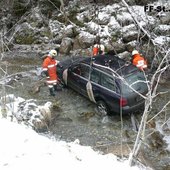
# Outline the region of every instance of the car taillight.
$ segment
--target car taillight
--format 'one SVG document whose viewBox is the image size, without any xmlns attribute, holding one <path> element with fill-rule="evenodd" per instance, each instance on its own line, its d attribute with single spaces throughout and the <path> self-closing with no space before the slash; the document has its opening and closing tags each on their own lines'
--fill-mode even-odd
<svg viewBox="0 0 170 170">
<path fill-rule="evenodd" d="M 127 105 L 127 100 L 124 98 L 120 98 L 120 106 L 122 107 Z"/>
</svg>

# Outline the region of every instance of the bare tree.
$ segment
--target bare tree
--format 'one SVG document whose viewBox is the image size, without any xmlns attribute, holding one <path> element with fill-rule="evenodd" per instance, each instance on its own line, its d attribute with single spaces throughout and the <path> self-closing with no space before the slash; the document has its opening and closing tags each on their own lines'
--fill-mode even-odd
<svg viewBox="0 0 170 170">
<path fill-rule="evenodd" d="M 3 117 L 6 117 L 6 105 L 5 101 L 1 101 L 1 105 L 2 107 L 1 111 L 0 111 Z M 3 46 L 4 42 L 3 44 L 3 38 L 2 34 L 0 34 L 1 36 L 1 61 L 3 59 L 4 55 L 4 50 Z M 6 96 L 6 88 L 4 83 L 2 83 L 2 87 L 1 96 Z M 4 75 L 5 78 L 7 72 L 7 70 L 6 72 L 7 68 L 6 66 L 6 70 L 3 70 L 1 67 L 0 69 Z"/>
<path fill-rule="evenodd" d="M 152 76 L 151 81 L 150 79 L 149 90 L 147 96 L 145 100 L 145 106 L 144 110 L 140 124 L 138 132 L 135 143 L 133 149 L 133 150 L 129 158 L 130 164 L 131 165 L 133 164 L 133 160 L 136 159 L 137 159 L 138 153 L 140 149 L 142 142 L 143 144 L 145 140 L 145 136 L 146 124 L 148 123 L 152 120 L 157 116 L 163 112 L 166 107 L 170 104 L 170 101 L 165 104 L 162 108 L 155 116 L 148 120 L 148 116 L 152 109 L 153 102 L 156 97 L 161 93 L 157 92 L 158 86 L 161 76 L 166 69 L 170 66 L 170 64 L 166 64 L 164 67 L 164 62 L 170 55 L 170 50 L 166 52 L 166 54 L 162 60 L 159 66 L 156 71 Z M 157 79 L 155 78 L 158 77 Z M 155 82 L 156 80 L 156 84 Z"/>
<path fill-rule="evenodd" d="M 127 8 L 138 28 L 147 36 L 149 40 L 152 44 L 157 50 L 158 52 L 155 56 L 159 54 L 159 55 L 163 56 L 160 61 L 153 75 L 152 75 L 148 84 L 148 93 L 146 97 L 145 98 L 145 106 L 140 123 L 139 128 L 137 135 L 132 152 L 129 157 L 129 162 L 131 166 L 132 166 L 134 162 L 137 158 L 141 147 L 145 140 L 146 136 L 145 137 L 146 128 L 146 124 L 148 123 L 162 113 L 170 103 L 170 101 L 168 101 L 156 115 L 148 120 L 149 113 L 152 111 L 153 102 L 155 99 L 161 92 L 158 92 L 158 86 L 160 81 L 163 74 L 170 66 L 170 60 L 169 62 L 170 56 L 170 50 L 167 50 L 167 48 L 163 48 L 162 46 L 158 46 L 154 41 L 149 31 L 144 29 L 140 24 L 136 18 L 128 5 L 125 0 L 122 0 L 122 2 Z"/>
</svg>

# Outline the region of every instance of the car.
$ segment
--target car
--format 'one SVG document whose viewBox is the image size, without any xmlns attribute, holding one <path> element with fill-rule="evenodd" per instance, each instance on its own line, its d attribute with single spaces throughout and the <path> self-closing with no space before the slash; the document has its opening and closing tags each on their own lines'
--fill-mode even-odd
<svg viewBox="0 0 170 170">
<path fill-rule="evenodd" d="M 57 65 L 57 69 L 59 77 L 64 83 L 68 87 L 76 91 L 80 94 L 88 98 L 92 102 L 96 103 L 98 111 L 103 115 L 114 113 L 121 113 L 123 114 L 134 113 L 145 107 L 144 106 L 145 101 L 144 97 L 148 92 L 148 88 L 144 73 L 131 63 L 124 60 L 115 55 L 105 54 L 107 55 L 100 55 L 93 57 L 78 57 L 69 59 L 62 61 Z"/>
</svg>

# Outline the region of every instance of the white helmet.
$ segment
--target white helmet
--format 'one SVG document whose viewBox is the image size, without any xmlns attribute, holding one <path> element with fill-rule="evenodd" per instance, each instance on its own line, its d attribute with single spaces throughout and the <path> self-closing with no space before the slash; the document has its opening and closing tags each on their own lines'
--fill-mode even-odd
<svg viewBox="0 0 170 170">
<path fill-rule="evenodd" d="M 52 50 L 49 52 L 50 56 L 54 57 L 57 56 L 57 51 L 56 50 Z"/>
<path fill-rule="evenodd" d="M 137 50 L 133 50 L 132 52 L 132 56 L 136 54 L 140 54 L 139 53 Z"/>
</svg>

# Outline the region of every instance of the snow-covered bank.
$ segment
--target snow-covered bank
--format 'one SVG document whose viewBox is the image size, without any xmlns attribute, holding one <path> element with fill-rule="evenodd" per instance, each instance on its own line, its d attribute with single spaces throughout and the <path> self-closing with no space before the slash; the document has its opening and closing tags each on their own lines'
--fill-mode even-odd
<svg viewBox="0 0 170 170">
<path fill-rule="evenodd" d="M 117 158 L 113 154 L 102 155 L 97 152 L 93 151 L 90 147 L 80 145 L 76 142 L 72 143 L 67 143 L 63 141 L 56 141 L 40 135 L 31 129 L 27 128 L 24 126 L 14 123 L 4 119 L 0 119 L 0 139 L 1 137 L 0 144 L 0 170 L 20 170 L 49 169 L 51 170 L 56 169 L 72 169 L 76 170 L 91 169 L 113 169 L 113 168 L 117 170 L 121 169 L 132 170 L 138 170 L 141 168 L 135 167 L 129 167 L 128 161 L 121 162 L 117 160 Z"/>
<path fill-rule="evenodd" d="M 15 95 L 14 94 L 10 94 L 0 98 L 0 118 L 3 117 L 7 118 L 9 120 L 23 124 L 24 124 L 37 130 L 42 130 L 47 128 L 49 122 L 51 121 L 52 113 L 51 114 L 52 103 L 48 101 L 43 105 L 42 106 L 38 105 L 37 106 L 36 100 L 32 99 L 27 100 L 23 98 L 19 97 L 15 97 Z"/>
</svg>

